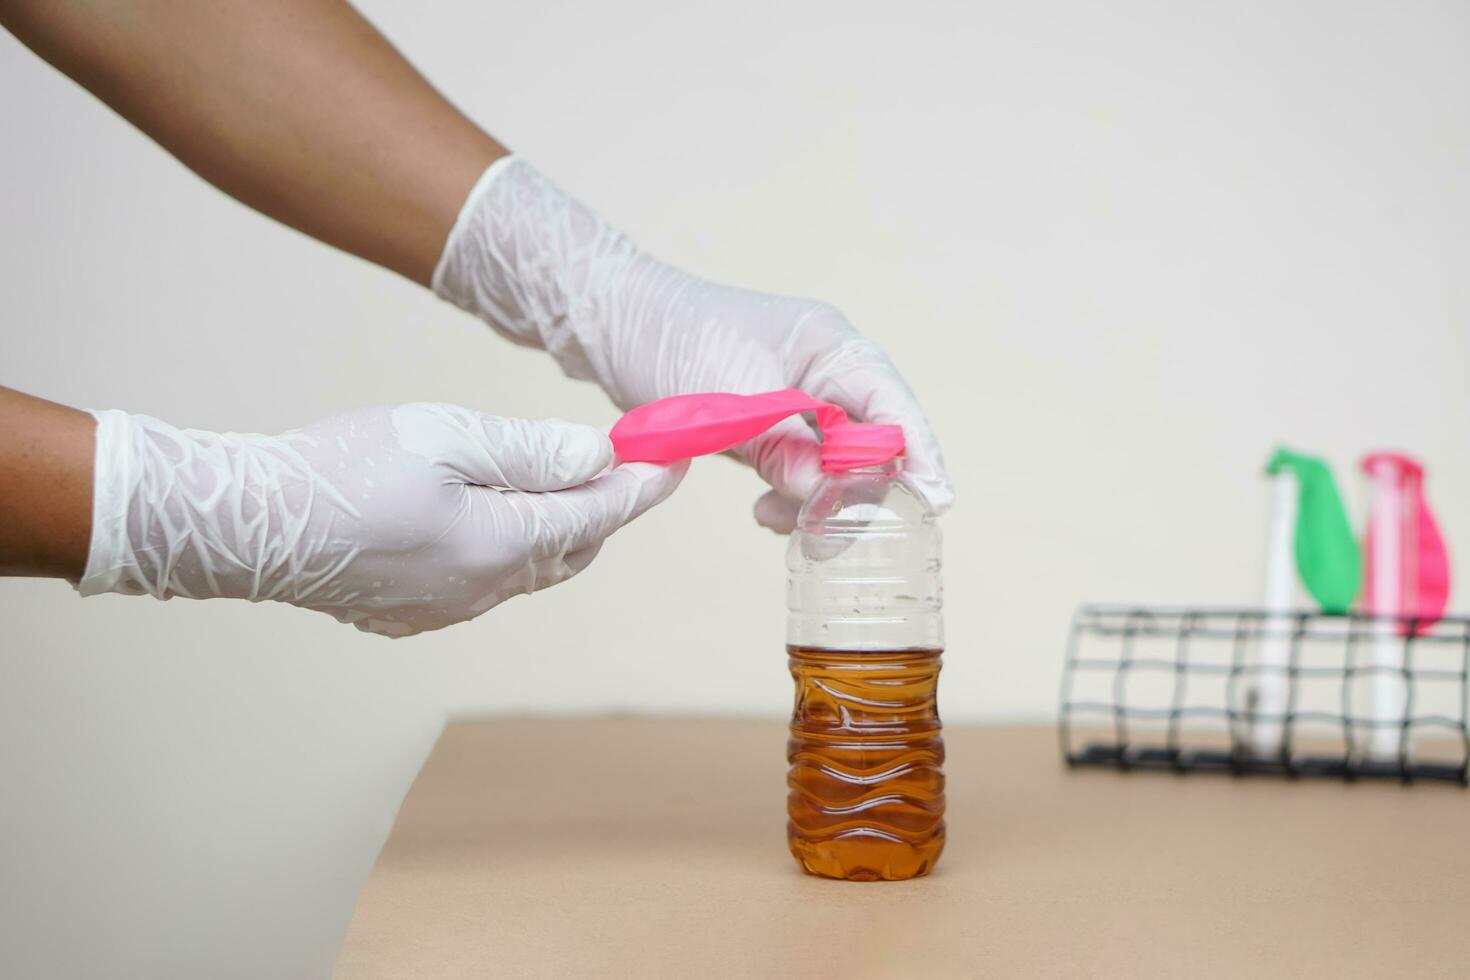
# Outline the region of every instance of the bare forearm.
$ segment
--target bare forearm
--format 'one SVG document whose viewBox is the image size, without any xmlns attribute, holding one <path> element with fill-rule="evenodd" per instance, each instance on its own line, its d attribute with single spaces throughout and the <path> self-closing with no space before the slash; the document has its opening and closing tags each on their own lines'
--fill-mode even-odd
<svg viewBox="0 0 1470 980">
<path fill-rule="evenodd" d="M 321 240 L 426 284 L 459 208 L 480 172 L 507 151 L 445 101 L 354 8 L 338 0 L 171 0 L 0 0 L 0 21 L 34 51 L 95 94 L 206 179 L 248 205 Z"/>
<path fill-rule="evenodd" d="M 0 387 L 0 574 L 80 578 L 85 568 L 91 529 L 94 421 L 87 413 Z"/>
</svg>

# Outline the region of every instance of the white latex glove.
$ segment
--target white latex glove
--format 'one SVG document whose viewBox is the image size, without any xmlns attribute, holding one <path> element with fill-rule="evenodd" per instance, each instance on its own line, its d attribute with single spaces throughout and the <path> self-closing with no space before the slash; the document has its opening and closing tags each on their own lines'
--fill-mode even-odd
<svg viewBox="0 0 1470 980">
<path fill-rule="evenodd" d="M 498 418 L 447 404 L 410 404 L 350 411 L 278 436 L 180 430 L 152 418 L 113 411 L 93 412 L 97 421 L 92 539 L 81 594 L 102 592 L 279 601 L 328 613 L 365 631 L 398 637 L 470 620 L 508 598 L 563 582 L 587 566 L 609 535 L 672 492 L 687 468 L 628 463 L 612 469 L 611 442 L 596 428 L 554 420 L 534 421 Z"/>
<path fill-rule="evenodd" d="M 520 158 L 506 156 L 491 166 L 473 188 L 452 230 L 432 281 L 435 293 L 483 319 L 513 341 L 549 350 L 569 376 L 596 381 L 623 410 L 661 397 L 704 391 L 754 393 L 793 386 L 844 408 L 855 421 L 902 425 L 906 437 L 907 472 L 933 509 L 944 511 L 954 500 L 939 447 L 914 396 L 888 357 L 828 304 L 755 292 L 707 282 L 671 267 L 646 254 L 587 207 L 561 191 Z M 736 451 L 775 489 L 756 502 L 756 519 L 775 530 L 790 531 L 798 508 L 821 476 L 817 436 L 799 419 L 790 419 Z"/>
</svg>

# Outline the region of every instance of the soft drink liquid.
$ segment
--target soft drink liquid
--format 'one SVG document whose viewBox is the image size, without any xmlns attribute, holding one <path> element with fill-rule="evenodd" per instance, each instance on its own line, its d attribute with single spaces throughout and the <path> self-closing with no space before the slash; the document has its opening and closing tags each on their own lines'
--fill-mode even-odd
<svg viewBox="0 0 1470 980">
<path fill-rule="evenodd" d="M 789 777 L 788 840 L 792 853 L 806 870 L 817 875 L 854 880 L 903 879 L 926 874 L 938 858 L 945 842 L 943 750 L 935 693 L 940 666 L 939 650 L 840 651 L 792 646 L 787 649 L 797 692 L 788 745 Z"/>
</svg>

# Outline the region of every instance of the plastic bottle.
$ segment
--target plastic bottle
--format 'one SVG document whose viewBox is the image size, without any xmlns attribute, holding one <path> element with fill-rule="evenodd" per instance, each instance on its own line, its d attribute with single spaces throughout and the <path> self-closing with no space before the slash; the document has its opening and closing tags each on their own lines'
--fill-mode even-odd
<svg viewBox="0 0 1470 980">
<path fill-rule="evenodd" d="M 751 395 L 715 392 L 675 396 L 644 404 L 626 413 L 609 433 L 620 460 L 665 462 L 729 450 L 791 415 L 810 412 L 822 433 L 821 464 L 826 476 L 802 508 L 788 553 L 788 656 L 797 691 L 788 747 L 788 842 L 802 868 L 816 875 L 856 880 L 905 879 L 926 874 L 936 863 L 945 841 L 943 751 L 935 694 L 942 646 L 940 536 L 932 514 L 902 476 L 903 431 L 899 426 L 849 422 L 844 410 L 793 388 Z"/>
<path fill-rule="evenodd" d="M 905 879 L 927 874 L 938 859 L 945 843 L 943 750 L 936 696 L 942 646 L 940 534 L 933 515 L 902 477 L 902 459 L 829 473 L 802 508 L 788 551 L 788 656 L 797 691 L 788 744 L 788 844 L 799 864 L 811 874 L 852 880 Z"/>
</svg>

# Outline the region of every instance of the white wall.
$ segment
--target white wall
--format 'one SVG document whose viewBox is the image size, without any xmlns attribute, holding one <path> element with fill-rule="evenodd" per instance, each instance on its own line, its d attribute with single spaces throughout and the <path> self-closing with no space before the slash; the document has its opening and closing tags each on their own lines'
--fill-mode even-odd
<svg viewBox="0 0 1470 980">
<path fill-rule="evenodd" d="M 1276 440 L 1328 455 L 1361 505 L 1353 464 L 1364 449 L 1394 445 L 1423 456 L 1452 551 L 1470 557 L 1470 8 L 1450 2 L 779 3 L 374 3 L 366 11 L 470 115 L 664 257 L 714 278 L 832 300 L 889 348 L 922 396 L 949 456 L 961 503 L 946 521 L 950 639 L 942 706 L 951 721 L 1049 718 L 1068 613 L 1079 600 L 1242 603 L 1256 598 L 1265 498 L 1256 473 Z M 331 959 L 355 891 L 443 712 L 785 712 L 781 543 L 749 520 L 757 479 L 724 460 L 701 461 L 676 498 L 617 537 L 583 578 L 442 633 L 393 644 L 289 607 L 77 596 L 58 582 L 0 582 L 0 959 L 14 975 L 184 975 L 319 976 Z M 354 404 L 435 398 L 511 414 L 611 421 L 604 398 L 404 282 L 269 223 L 221 196 L 8 38 L 0 37 L 0 382 L 72 404 L 144 411 L 187 426 L 275 431 Z"/>
</svg>

